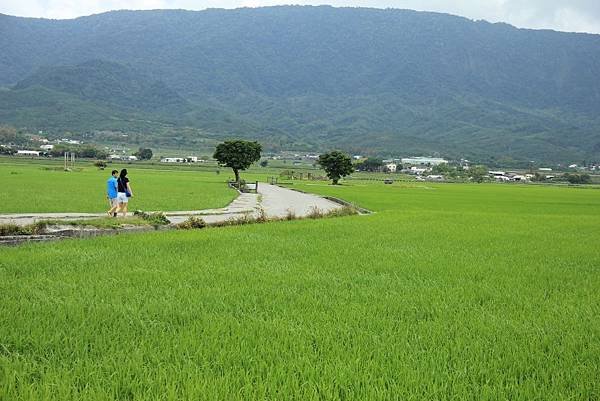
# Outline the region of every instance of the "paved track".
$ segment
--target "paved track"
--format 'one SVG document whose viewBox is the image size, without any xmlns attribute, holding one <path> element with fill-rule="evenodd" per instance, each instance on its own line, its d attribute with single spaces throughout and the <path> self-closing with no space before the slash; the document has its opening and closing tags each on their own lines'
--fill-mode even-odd
<svg viewBox="0 0 600 401">
<path fill-rule="evenodd" d="M 261 214 L 261 208 L 268 218 L 284 217 L 290 213 L 298 217 L 304 217 L 316 208 L 323 212 L 328 212 L 342 207 L 341 205 L 316 195 L 303 193 L 264 183 L 259 183 L 258 194 L 242 193 L 234 201 L 224 208 L 192 211 L 178 211 L 164 212 L 168 219 L 173 223 L 178 223 L 184 221 L 190 216 L 198 216 L 203 218 L 207 224 L 211 224 L 241 217 L 247 215 L 255 217 Z M 66 221 L 104 217 L 106 213 L 22 213 L 20 214 L 0 214 L 0 224 L 10 224 L 24 225 L 31 224 L 37 221 L 50 219 Z"/>
</svg>

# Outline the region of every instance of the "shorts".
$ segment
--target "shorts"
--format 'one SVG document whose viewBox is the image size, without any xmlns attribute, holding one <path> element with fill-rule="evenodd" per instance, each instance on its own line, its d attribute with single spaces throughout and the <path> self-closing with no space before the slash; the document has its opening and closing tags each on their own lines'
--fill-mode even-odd
<svg viewBox="0 0 600 401">
<path fill-rule="evenodd" d="M 109 201 L 111 206 L 114 207 L 118 205 L 118 198 L 114 197 L 116 198 L 110 198 Z"/>
<path fill-rule="evenodd" d="M 119 203 L 128 203 L 128 196 L 127 198 L 126 193 L 120 192 L 118 192 L 117 198 L 116 198 Z"/>
</svg>

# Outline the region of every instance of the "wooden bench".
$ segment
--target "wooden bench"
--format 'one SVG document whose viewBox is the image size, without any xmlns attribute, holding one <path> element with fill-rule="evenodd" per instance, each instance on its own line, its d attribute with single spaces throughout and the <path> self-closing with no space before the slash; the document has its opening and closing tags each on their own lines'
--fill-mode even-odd
<svg viewBox="0 0 600 401">
<path fill-rule="evenodd" d="M 235 181 L 231 180 L 229 181 L 228 182 L 228 186 L 232 188 L 236 189 L 242 192 L 251 193 L 257 193 L 258 189 L 258 180 L 253 183 L 249 183 L 241 184 L 241 188 L 237 186 L 239 184 Z"/>
</svg>

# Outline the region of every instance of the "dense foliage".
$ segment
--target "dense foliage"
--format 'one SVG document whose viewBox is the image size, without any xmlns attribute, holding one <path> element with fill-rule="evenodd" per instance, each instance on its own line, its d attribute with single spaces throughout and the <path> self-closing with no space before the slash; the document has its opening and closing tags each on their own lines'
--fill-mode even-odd
<svg viewBox="0 0 600 401">
<path fill-rule="evenodd" d="M 589 174 L 565 173 L 562 178 L 568 182 L 572 184 L 587 184 L 591 183 L 591 178 Z"/>
<path fill-rule="evenodd" d="M 360 171 L 375 172 L 381 171 L 383 167 L 383 163 L 381 159 L 371 157 L 355 164 L 356 169 Z"/>
<path fill-rule="evenodd" d="M 240 178 L 239 171 L 248 169 L 254 162 L 260 160 L 262 148 L 261 144 L 255 141 L 231 140 L 217 145 L 215 152 L 213 156 L 221 165 L 232 168 L 235 175 L 235 179 L 238 184 L 240 183 Z"/>
<path fill-rule="evenodd" d="M 331 179 L 334 185 L 338 184 L 339 179 L 351 174 L 354 170 L 350 156 L 340 151 L 332 151 L 330 152 L 319 156 L 318 163 L 325 171 L 329 179 Z"/>
<path fill-rule="evenodd" d="M 0 90 L 0 121 L 17 126 L 59 131 L 127 130 L 160 142 L 169 131 L 182 132 L 193 127 L 193 135 L 181 138 L 191 143 L 197 137 L 258 137 L 272 149 L 310 149 L 337 148 L 363 154 L 400 154 L 438 153 L 451 157 L 474 158 L 489 163 L 537 160 L 564 161 L 600 158 L 600 80 L 600 36 L 517 29 L 505 24 L 493 24 L 440 14 L 407 11 L 318 7 L 274 7 L 237 10 L 114 12 L 70 20 L 56 21 L 0 16 L 0 84 L 13 89 Z"/>
<path fill-rule="evenodd" d="M 149 148 L 139 148 L 139 149 L 135 154 L 134 152 L 134 156 L 136 156 L 141 160 L 148 160 L 152 159 L 153 155 L 153 151 Z"/>
</svg>

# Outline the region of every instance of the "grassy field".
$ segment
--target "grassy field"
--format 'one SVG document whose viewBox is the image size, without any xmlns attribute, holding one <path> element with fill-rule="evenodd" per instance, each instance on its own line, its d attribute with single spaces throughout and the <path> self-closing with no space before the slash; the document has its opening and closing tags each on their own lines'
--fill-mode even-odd
<svg viewBox="0 0 600 401">
<path fill-rule="evenodd" d="M 486 185 L 383 184 L 355 183 L 341 187 L 295 182 L 297 188 L 342 197 L 375 211 L 374 215 L 186 231 L 116 236 L 0 249 L 0 400 L 519 400 L 600 400 L 600 251 L 600 191 L 596 189 Z"/>
<path fill-rule="evenodd" d="M 163 169 L 162 166 L 111 165 L 102 171 L 92 166 L 91 162 L 83 163 L 72 171 L 64 172 L 61 163 L 32 163 L 24 160 L 21 164 L 6 161 L 0 164 L 0 177 L 2 177 L 2 189 L 0 193 L 0 213 L 41 212 L 101 212 L 108 208 L 106 196 L 106 183 L 112 169 L 127 168 L 135 196 L 130 200 L 130 210 L 194 210 L 223 207 L 236 197 L 235 191 L 228 189 L 224 183 L 227 177 L 225 173 L 217 175 L 214 170 L 201 169 Z"/>
</svg>

